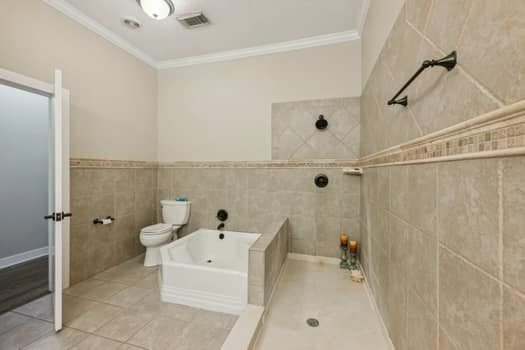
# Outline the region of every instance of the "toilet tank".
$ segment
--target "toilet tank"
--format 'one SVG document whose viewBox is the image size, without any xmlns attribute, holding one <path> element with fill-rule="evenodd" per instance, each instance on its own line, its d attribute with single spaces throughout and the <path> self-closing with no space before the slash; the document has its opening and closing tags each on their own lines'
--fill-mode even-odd
<svg viewBox="0 0 525 350">
<path fill-rule="evenodd" d="M 190 211 L 191 206 L 191 202 L 187 201 L 161 200 L 162 216 L 164 224 L 165 223 L 180 226 L 184 225 L 188 222 Z"/>
</svg>

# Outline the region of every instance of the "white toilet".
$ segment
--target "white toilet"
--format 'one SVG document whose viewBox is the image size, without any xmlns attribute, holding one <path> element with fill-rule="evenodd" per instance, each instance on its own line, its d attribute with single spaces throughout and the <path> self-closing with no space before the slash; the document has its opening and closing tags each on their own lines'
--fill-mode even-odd
<svg viewBox="0 0 525 350">
<path fill-rule="evenodd" d="M 191 202 L 186 201 L 162 200 L 161 202 L 163 223 L 149 226 L 142 229 L 140 233 L 140 241 L 146 249 L 144 264 L 145 267 L 161 265 L 160 247 L 165 244 L 177 239 L 177 233 L 180 228 L 188 222 L 191 206 Z"/>
</svg>

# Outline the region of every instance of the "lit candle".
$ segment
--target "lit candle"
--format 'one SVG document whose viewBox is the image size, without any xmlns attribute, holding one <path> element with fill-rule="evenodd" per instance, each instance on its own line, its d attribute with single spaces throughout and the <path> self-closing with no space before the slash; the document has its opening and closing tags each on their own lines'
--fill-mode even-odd
<svg viewBox="0 0 525 350">
<path fill-rule="evenodd" d="M 350 241 L 350 246 L 349 251 L 352 253 L 357 253 L 357 241 Z"/>
<path fill-rule="evenodd" d="M 348 237 L 345 233 L 341 234 L 340 239 L 341 246 L 344 247 L 348 246 Z"/>
</svg>

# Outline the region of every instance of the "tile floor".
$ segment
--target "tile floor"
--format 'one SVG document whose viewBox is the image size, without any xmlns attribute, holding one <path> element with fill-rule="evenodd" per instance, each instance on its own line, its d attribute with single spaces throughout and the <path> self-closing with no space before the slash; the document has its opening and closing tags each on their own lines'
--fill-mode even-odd
<svg viewBox="0 0 525 350">
<path fill-rule="evenodd" d="M 135 349 L 162 350 L 219 350 L 237 319 L 235 316 L 205 311 L 179 305 L 161 303 L 157 280 L 157 268 L 146 268 L 142 266 L 142 256 L 133 259 L 99 274 L 64 291 L 63 300 L 63 309 L 64 329 L 56 335 L 53 331 L 52 299 L 49 295 L 4 314 L 0 315 L 0 350 L 25 349 L 51 350 L 62 349 L 129 350 Z"/>
<path fill-rule="evenodd" d="M 269 308 L 256 346 L 256 350 L 317 350 L 346 349 L 375 350 L 390 350 L 391 348 L 382 331 L 380 322 L 372 306 L 364 285 L 351 282 L 349 271 L 342 270 L 336 265 L 331 265 L 289 259 Z M 306 323 L 306 318 L 315 318 L 319 320 L 319 327 L 315 328 L 309 327 Z"/>
</svg>

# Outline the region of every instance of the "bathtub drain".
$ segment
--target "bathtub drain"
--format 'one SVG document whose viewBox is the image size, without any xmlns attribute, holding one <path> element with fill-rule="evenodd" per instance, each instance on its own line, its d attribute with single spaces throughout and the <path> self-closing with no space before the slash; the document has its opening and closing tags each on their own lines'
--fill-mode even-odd
<svg viewBox="0 0 525 350">
<path fill-rule="evenodd" d="M 212 263 L 212 260 L 207 260 L 207 263 Z"/>
<path fill-rule="evenodd" d="M 313 318 L 310 318 L 306 320 L 307 325 L 311 327 L 317 327 L 319 326 L 319 322 L 318 320 Z"/>
</svg>

